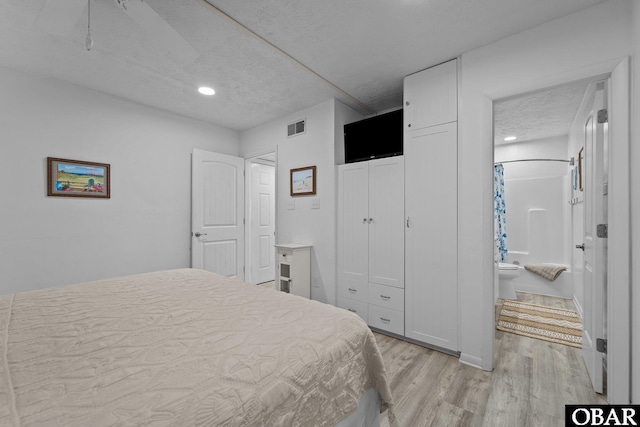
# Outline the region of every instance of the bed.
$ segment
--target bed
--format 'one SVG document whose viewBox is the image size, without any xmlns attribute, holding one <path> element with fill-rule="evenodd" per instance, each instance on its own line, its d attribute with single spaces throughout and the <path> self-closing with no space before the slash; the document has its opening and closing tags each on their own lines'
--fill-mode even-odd
<svg viewBox="0 0 640 427">
<path fill-rule="evenodd" d="M 348 425 L 374 398 L 376 413 L 387 409 L 390 425 L 396 424 L 390 392 L 381 355 L 371 331 L 357 315 L 328 305 L 258 287 L 201 270 L 179 269 L 16 294 L 0 298 L 0 425 L 27 426 L 109 426 L 150 425 L 207 426 Z"/>
</svg>

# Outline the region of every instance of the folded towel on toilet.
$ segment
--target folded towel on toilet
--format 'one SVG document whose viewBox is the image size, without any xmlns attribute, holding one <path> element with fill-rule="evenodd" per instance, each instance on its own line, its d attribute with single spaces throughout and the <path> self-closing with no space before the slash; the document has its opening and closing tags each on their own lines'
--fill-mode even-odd
<svg viewBox="0 0 640 427">
<path fill-rule="evenodd" d="M 539 264 L 528 264 L 524 266 L 525 269 L 542 277 L 550 281 L 554 281 L 563 271 L 568 270 L 566 266 L 551 265 Z"/>
</svg>

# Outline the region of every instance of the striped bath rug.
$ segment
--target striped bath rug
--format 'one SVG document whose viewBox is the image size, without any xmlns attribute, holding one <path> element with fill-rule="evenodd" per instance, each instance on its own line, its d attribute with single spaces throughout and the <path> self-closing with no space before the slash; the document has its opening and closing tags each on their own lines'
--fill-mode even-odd
<svg viewBox="0 0 640 427">
<path fill-rule="evenodd" d="M 510 300 L 505 300 L 499 316 L 497 328 L 499 330 L 579 348 L 582 348 L 582 322 L 576 311 L 550 307 Z"/>
</svg>

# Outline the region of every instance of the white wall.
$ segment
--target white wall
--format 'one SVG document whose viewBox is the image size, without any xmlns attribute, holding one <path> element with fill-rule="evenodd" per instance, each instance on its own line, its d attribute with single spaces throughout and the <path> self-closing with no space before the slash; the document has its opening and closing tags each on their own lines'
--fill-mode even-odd
<svg viewBox="0 0 640 427">
<path fill-rule="evenodd" d="M 636 404 L 640 404 L 640 167 L 630 167 L 631 177 L 631 244 L 632 248 L 631 261 L 632 269 L 631 273 L 632 283 L 631 289 L 634 309 L 632 311 L 633 320 L 632 325 L 632 401 Z M 631 165 L 640 165 L 640 120 L 637 119 L 640 115 L 640 2 L 633 1 L 633 58 L 631 80 L 632 78 L 631 135 L 632 141 L 630 145 Z"/>
<path fill-rule="evenodd" d="M 258 152 L 263 152 L 277 149 L 277 191 L 276 212 L 277 222 L 276 231 L 278 243 L 300 243 L 313 245 L 311 256 L 311 293 L 312 299 L 335 305 L 336 281 L 336 182 L 335 175 L 336 151 L 342 143 L 342 124 L 351 119 L 354 111 L 335 100 L 331 100 L 318 105 L 256 127 L 241 133 L 241 154 L 246 157 Z M 290 197 L 290 169 L 314 165 L 317 167 L 317 192 L 315 196 Z M 306 133 L 287 138 L 286 124 L 306 118 Z M 312 209 L 312 200 L 320 200 L 320 209 Z M 294 209 L 288 209 L 291 201 L 294 205 Z"/>
<path fill-rule="evenodd" d="M 569 180 L 570 167 L 568 163 L 554 162 L 517 162 L 504 164 L 505 196 L 506 204 L 507 246 L 509 253 L 509 262 L 518 261 L 520 265 L 546 263 L 569 264 L 570 217 L 569 212 Z M 567 135 L 558 137 L 497 145 L 495 149 L 495 162 L 524 159 L 567 159 Z"/>
<path fill-rule="evenodd" d="M 493 238 L 491 225 L 493 221 L 492 196 L 493 184 L 492 100 L 547 87 L 611 71 L 623 58 L 631 53 L 631 2 L 617 0 L 600 4 L 585 10 L 550 22 L 464 54 L 461 58 L 459 133 L 459 272 L 461 361 L 490 369 L 493 365 Z"/>
<path fill-rule="evenodd" d="M 239 133 L 136 104 L 77 86 L 0 67 L 0 127 L 2 135 L 0 145 L 0 239 L 0 294 L 5 294 L 71 283 L 157 270 L 190 266 L 190 153 L 194 147 L 238 155 Z M 111 198 L 107 200 L 53 197 L 46 197 L 46 160 L 47 156 L 107 163 L 111 165 Z"/>
</svg>

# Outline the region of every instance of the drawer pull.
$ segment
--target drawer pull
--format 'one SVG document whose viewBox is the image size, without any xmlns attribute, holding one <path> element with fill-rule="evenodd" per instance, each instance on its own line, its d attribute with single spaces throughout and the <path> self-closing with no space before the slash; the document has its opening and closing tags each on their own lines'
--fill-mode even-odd
<svg viewBox="0 0 640 427">
<path fill-rule="evenodd" d="M 380 317 L 380 320 L 386 323 L 389 323 L 390 321 L 390 319 L 385 319 L 387 318 Z"/>
<path fill-rule="evenodd" d="M 386 296 L 381 294 L 380 297 L 385 300 L 389 300 L 391 298 L 390 296 Z"/>
<path fill-rule="evenodd" d="M 348 291 L 353 293 L 357 293 L 357 290 L 352 288 L 348 288 Z"/>
<path fill-rule="evenodd" d="M 357 311 L 353 309 L 349 308 L 348 307 L 348 311 L 355 313 L 357 313 Z"/>
</svg>

